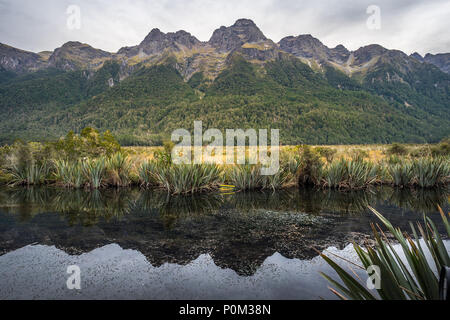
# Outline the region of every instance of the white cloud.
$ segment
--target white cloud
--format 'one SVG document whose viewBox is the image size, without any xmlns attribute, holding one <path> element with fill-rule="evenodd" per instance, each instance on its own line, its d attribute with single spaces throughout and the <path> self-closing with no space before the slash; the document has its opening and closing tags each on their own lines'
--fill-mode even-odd
<svg viewBox="0 0 450 320">
<path fill-rule="evenodd" d="M 222 25 L 231 25 L 236 20 L 243 17 L 253 19 L 268 38 L 278 41 L 285 36 L 309 33 L 318 38 L 329 46 L 344 45 L 352 50 L 371 43 L 378 43 L 389 48 L 402 50 L 408 53 L 416 51 L 423 54 L 427 52 L 450 52 L 450 41 L 448 35 L 450 28 L 450 3 L 445 0 L 426 0 L 422 1 L 404 0 L 395 1 L 383 0 L 374 1 L 360 0 L 349 1 L 327 0 L 323 1 L 311 0 L 229 0 L 225 1 L 201 0 L 184 1 L 180 0 L 65 0 L 58 1 L 45 0 L 0 0 L 0 42 L 31 51 L 52 50 L 71 40 L 77 40 L 108 51 L 115 52 L 121 47 L 135 45 L 142 41 L 152 28 L 159 28 L 165 32 L 183 29 L 191 33 L 201 40 L 207 41 L 214 30 Z M 66 9 L 71 3 L 81 7 L 82 26 L 81 30 L 68 30 L 66 26 Z M 381 8 L 382 26 L 381 30 L 369 30 L 366 26 L 366 8 L 373 3 Z"/>
</svg>

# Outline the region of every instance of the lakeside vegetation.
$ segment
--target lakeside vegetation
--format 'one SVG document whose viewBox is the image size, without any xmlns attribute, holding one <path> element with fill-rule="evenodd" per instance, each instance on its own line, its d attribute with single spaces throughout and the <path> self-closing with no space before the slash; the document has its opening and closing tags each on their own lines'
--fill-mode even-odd
<svg viewBox="0 0 450 320">
<path fill-rule="evenodd" d="M 133 185 L 138 185 L 144 188 L 161 188 L 172 194 L 189 194 L 217 190 L 223 185 L 231 191 L 256 190 L 273 190 L 297 186 L 309 186 L 342 190 L 351 190 L 364 189 L 374 185 L 389 185 L 401 188 L 410 187 L 430 188 L 448 184 L 450 180 L 450 140 L 445 140 L 435 145 L 412 146 L 396 144 L 381 147 L 357 148 L 348 146 L 345 151 L 339 150 L 344 147 L 308 146 L 304 145 L 298 146 L 280 147 L 280 169 L 277 174 L 264 177 L 261 173 L 261 165 L 217 165 L 213 164 L 179 165 L 172 164 L 171 153 L 174 143 L 166 143 L 163 148 L 154 148 L 151 152 L 121 147 L 114 137 L 108 131 L 101 133 L 91 128 L 84 128 L 79 136 L 71 132 L 58 141 L 43 143 L 17 141 L 0 149 L 0 183 L 10 185 L 52 185 L 68 188 L 81 188 L 96 189 L 108 187 L 127 187 Z"/>
<path fill-rule="evenodd" d="M 387 300 L 437 300 L 446 298 L 440 296 L 439 277 L 442 267 L 450 265 L 450 259 L 448 251 L 436 226 L 430 217 L 424 216 L 424 224 L 417 223 L 417 228 L 411 223 L 412 237 L 393 226 L 390 221 L 374 209 L 369 207 L 381 222 L 400 245 L 401 251 L 396 251 L 391 244 L 385 232 L 377 225 L 371 224 L 375 240 L 374 248 L 367 245 L 365 249 L 354 243 L 355 250 L 363 266 L 356 265 L 356 267 L 369 272 L 374 265 L 379 268 L 376 275 L 371 271 L 372 276 L 379 276 L 379 286 L 375 289 L 379 296 L 375 295 L 362 284 L 360 279 L 354 271 L 348 272 L 322 252 L 321 257 L 334 269 L 342 282 L 338 282 L 328 275 L 321 273 L 334 288 L 329 289 L 342 300 L 374 300 L 378 299 Z M 448 237 L 450 237 L 450 224 L 444 211 L 439 207 L 440 214 Z M 427 258 L 428 253 L 432 258 Z M 400 257 L 403 252 L 404 258 Z"/>
</svg>

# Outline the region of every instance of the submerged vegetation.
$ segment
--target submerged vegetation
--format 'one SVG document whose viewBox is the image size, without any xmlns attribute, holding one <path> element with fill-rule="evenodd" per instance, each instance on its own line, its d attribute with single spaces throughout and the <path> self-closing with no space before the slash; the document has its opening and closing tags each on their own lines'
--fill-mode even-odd
<svg viewBox="0 0 450 320">
<path fill-rule="evenodd" d="M 419 157 L 416 153 L 418 149 L 408 148 L 402 145 L 392 145 L 387 148 L 385 157 L 376 161 L 369 158 L 367 151 L 356 148 L 344 156 L 337 157 L 336 150 L 328 147 L 313 147 L 305 145 L 283 149 L 280 155 L 280 169 L 275 175 L 265 176 L 261 174 L 262 164 L 222 165 L 205 164 L 185 165 L 177 165 L 172 162 L 171 154 L 174 143 L 166 143 L 163 148 L 155 150 L 152 155 L 143 158 L 135 154 L 131 150 L 123 149 L 109 132 L 101 133 L 91 128 L 86 128 L 78 135 L 71 132 L 65 137 L 55 142 L 42 143 L 27 143 L 19 141 L 10 146 L 0 147 L 0 183 L 12 185 L 41 185 L 46 184 L 69 188 L 81 188 L 96 189 L 104 187 L 125 187 L 136 185 L 146 188 L 161 188 L 172 194 L 186 194 L 218 190 L 221 185 L 226 185 L 233 191 L 258 190 L 273 190 L 296 186 L 311 186 L 324 189 L 356 190 L 382 184 L 402 188 L 409 187 L 430 188 L 448 184 L 450 180 L 450 163 L 448 141 L 444 141 L 438 145 L 428 146 L 429 153 Z"/>
</svg>

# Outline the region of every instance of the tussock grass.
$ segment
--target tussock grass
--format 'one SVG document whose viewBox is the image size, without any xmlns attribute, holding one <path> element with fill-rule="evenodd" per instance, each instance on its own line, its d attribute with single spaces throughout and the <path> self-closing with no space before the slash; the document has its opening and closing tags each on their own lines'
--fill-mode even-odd
<svg viewBox="0 0 450 320">
<path fill-rule="evenodd" d="M 78 188 L 126 187 L 132 185 L 139 185 L 146 188 L 153 187 L 166 189 L 169 193 L 180 194 L 202 192 L 215 190 L 222 183 L 232 185 L 234 190 L 275 190 L 295 186 L 313 186 L 326 189 L 357 190 L 380 184 L 385 184 L 403 188 L 407 187 L 430 188 L 448 184 L 450 180 L 450 158 L 445 155 L 433 156 L 431 151 L 425 156 L 418 157 L 415 153 L 419 147 L 408 145 L 409 154 L 405 154 L 401 146 L 323 146 L 319 147 L 303 146 L 280 147 L 280 169 L 277 174 L 270 176 L 261 176 L 261 165 L 221 165 L 217 166 L 205 163 L 189 166 L 185 165 L 179 166 L 172 165 L 171 150 L 174 144 L 167 144 L 159 148 L 128 148 L 99 156 L 92 154 L 88 157 L 59 157 L 33 145 L 19 145 L 5 149 L 6 156 L 2 159 L 0 169 L 0 183 L 23 185 L 54 184 L 61 187 Z M 432 148 L 438 148 L 441 154 L 447 150 L 448 143 L 444 142 Z M 247 147 L 246 154 L 251 153 Z"/>
<path fill-rule="evenodd" d="M 14 165 L 10 168 L 9 172 L 11 176 L 10 183 L 14 185 L 39 185 L 44 184 L 48 176 L 49 170 L 49 166 L 45 163 L 40 164 L 36 163 L 32 163 L 24 166 L 20 166 Z"/>
<path fill-rule="evenodd" d="M 404 187 L 410 185 L 412 181 L 413 177 L 413 167 L 411 163 L 407 162 L 407 163 L 400 164 L 402 163 L 397 163 L 390 165 L 387 167 L 388 175 L 393 185 L 397 187 Z"/>
<path fill-rule="evenodd" d="M 119 152 L 106 159 L 106 162 L 107 184 L 112 186 L 119 187 L 125 187 L 130 185 L 131 181 L 131 174 L 132 164 L 128 158 L 128 156 L 120 152 Z"/>
<path fill-rule="evenodd" d="M 86 180 L 83 171 L 82 163 L 80 161 L 72 162 L 72 163 L 65 160 L 56 160 L 54 163 L 54 170 L 53 174 L 55 181 L 56 179 L 56 184 L 60 185 L 64 187 L 73 188 L 80 188 L 85 184 Z"/>
<path fill-rule="evenodd" d="M 104 157 L 96 159 L 89 159 L 82 162 L 82 170 L 87 181 L 87 185 L 86 186 L 92 189 L 97 189 L 104 186 L 104 181 L 106 174 L 106 162 Z"/>
<path fill-rule="evenodd" d="M 158 185 L 172 194 L 184 194 L 201 192 L 214 190 L 218 188 L 222 180 L 222 176 L 220 168 L 216 165 L 210 164 L 202 164 L 186 165 L 173 165 L 166 167 L 159 166 L 157 171 L 155 173 L 156 180 Z"/>
<path fill-rule="evenodd" d="M 443 158 L 439 157 L 440 158 L 423 158 L 417 159 L 412 162 L 413 183 L 423 188 L 428 188 L 443 184 L 449 179 L 450 175 L 450 164 L 448 159 Z"/>
<path fill-rule="evenodd" d="M 262 166 L 259 164 L 253 164 L 233 165 L 229 166 L 224 169 L 225 175 L 225 182 L 230 185 L 234 186 L 238 190 L 275 190 L 295 186 L 298 181 L 300 166 L 300 162 L 298 157 L 290 157 L 288 158 L 280 159 L 280 167 L 278 172 L 273 175 L 262 175 L 261 172 Z"/>
<path fill-rule="evenodd" d="M 354 160 L 356 161 L 342 159 L 341 160 L 333 162 L 329 167 L 324 170 L 322 181 L 322 186 L 327 188 L 344 189 L 351 189 L 355 190 L 365 188 L 369 186 L 380 182 L 380 167 L 374 163 L 362 160 Z"/>
<path fill-rule="evenodd" d="M 157 184 L 157 180 L 156 173 L 158 169 L 158 166 L 156 162 L 147 160 L 147 161 L 142 162 L 138 169 L 139 182 L 140 186 L 148 188 L 149 187 L 158 185 Z"/>
</svg>

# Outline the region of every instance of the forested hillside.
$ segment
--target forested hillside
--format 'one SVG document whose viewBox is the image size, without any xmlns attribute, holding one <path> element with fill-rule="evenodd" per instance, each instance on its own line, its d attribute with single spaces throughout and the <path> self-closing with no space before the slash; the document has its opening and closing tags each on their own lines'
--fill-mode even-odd
<svg viewBox="0 0 450 320">
<path fill-rule="evenodd" d="M 15 139 L 34 140 L 56 139 L 70 130 L 77 132 L 88 126 L 103 130 L 110 130 L 124 145 L 155 145 L 169 138 L 172 131 L 178 128 L 192 129 L 194 120 L 202 120 L 205 128 L 279 128 L 282 144 L 340 144 L 410 142 L 436 142 L 450 135 L 450 75 L 431 64 L 422 62 L 399 51 L 371 44 L 352 53 L 341 46 L 330 49 L 311 36 L 288 37 L 276 44 L 266 38 L 250 20 L 242 19 L 230 27 L 217 29 L 209 43 L 200 42 L 187 32 L 167 33 L 154 29 L 139 46 L 121 49 L 117 54 L 110 54 L 83 44 L 71 42 L 57 49 L 48 59 L 48 66 L 41 56 L 5 46 L 0 69 L 0 143 L 12 143 Z"/>
</svg>

